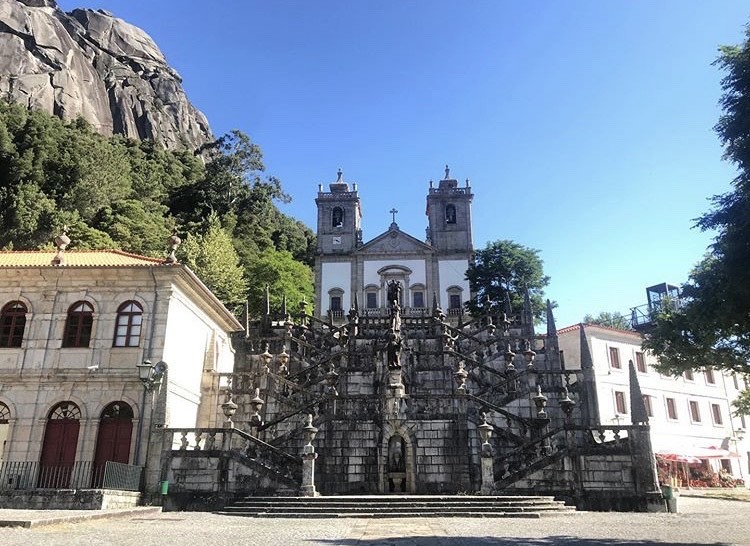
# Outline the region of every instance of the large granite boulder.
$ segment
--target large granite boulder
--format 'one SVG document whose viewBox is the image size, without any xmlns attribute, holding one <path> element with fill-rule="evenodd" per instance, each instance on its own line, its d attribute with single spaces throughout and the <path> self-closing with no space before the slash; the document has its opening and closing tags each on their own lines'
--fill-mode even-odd
<svg viewBox="0 0 750 546">
<path fill-rule="evenodd" d="M 182 148 L 194 149 L 213 139 L 206 117 L 189 102 L 181 85 L 181 77 L 169 65 L 154 41 L 142 30 L 102 10 L 77 9 L 69 13 L 63 12 L 53 0 L 0 0 L 0 96 L 52 113 L 64 119 L 84 118 L 103 134 L 120 134 L 139 139 L 152 139 L 171 149 Z"/>
</svg>

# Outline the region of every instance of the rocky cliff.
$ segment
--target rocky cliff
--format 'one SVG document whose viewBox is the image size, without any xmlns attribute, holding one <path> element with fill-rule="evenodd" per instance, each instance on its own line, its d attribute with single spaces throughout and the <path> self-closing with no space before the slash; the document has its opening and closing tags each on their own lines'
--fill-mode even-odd
<svg viewBox="0 0 750 546">
<path fill-rule="evenodd" d="M 139 139 L 152 139 L 171 149 L 182 148 L 194 149 L 212 139 L 207 119 L 187 99 L 177 72 L 168 65 L 164 56 L 151 38 L 140 29 L 102 10 L 77 9 L 68 13 L 63 12 L 53 0 L 0 0 L 0 96 L 52 113 L 64 119 L 84 118 L 103 134 L 120 134 Z"/>
</svg>

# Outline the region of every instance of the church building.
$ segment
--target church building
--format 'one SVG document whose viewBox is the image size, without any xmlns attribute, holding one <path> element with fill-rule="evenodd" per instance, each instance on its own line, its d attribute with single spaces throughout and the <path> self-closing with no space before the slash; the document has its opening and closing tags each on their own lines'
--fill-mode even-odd
<svg viewBox="0 0 750 546">
<path fill-rule="evenodd" d="M 395 218 L 396 210 L 392 209 L 393 219 L 388 230 L 367 242 L 363 242 L 361 224 L 362 219 L 361 204 L 356 184 L 349 185 L 339 170 L 337 179 L 326 191 L 320 186 L 316 202 L 318 212 L 317 225 L 318 256 L 315 269 L 316 302 L 315 311 L 318 317 L 328 317 L 334 322 L 343 322 L 345 311 L 357 305 L 362 315 L 379 315 L 391 304 L 389 293 L 397 300 L 404 316 L 417 316 L 429 314 L 429 308 L 436 302 L 453 321 L 461 315 L 464 302 L 471 298 L 469 284 L 465 276 L 473 251 L 471 209 L 473 196 L 468 179 L 462 188 L 446 166 L 444 178 L 434 187 L 431 181 L 426 200 L 427 227 L 426 239 L 422 241 L 400 230 Z"/>
</svg>

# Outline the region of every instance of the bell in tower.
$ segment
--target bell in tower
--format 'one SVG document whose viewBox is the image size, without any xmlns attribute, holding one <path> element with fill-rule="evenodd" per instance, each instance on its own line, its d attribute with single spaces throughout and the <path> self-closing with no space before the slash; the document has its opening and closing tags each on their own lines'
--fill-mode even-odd
<svg viewBox="0 0 750 546">
<path fill-rule="evenodd" d="M 320 185 L 318 195 L 315 201 L 318 208 L 317 232 L 318 252 L 324 254 L 350 253 L 361 244 L 361 208 L 356 183 L 350 188 L 349 184 L 343 180 L 343 172 L 339 169 L 337 175 L 337 180 L 329 185 L 329 191 L 322 191 L 324 186 Z"/>
<path fill-rule="evenodd" d="M 473 197 L 468 178 L 464 187 L 459 187 L 457 180 L 451 177 L 449 168 L 446 164 L 444 178 L 439 181 L 437 189 L 430 185 L 427 201 L 428 230 L 431 245 L 441 254 L 468 253 L 473 252 L 473 243 L 471 225 L 471 205 Z"/>
</svg>

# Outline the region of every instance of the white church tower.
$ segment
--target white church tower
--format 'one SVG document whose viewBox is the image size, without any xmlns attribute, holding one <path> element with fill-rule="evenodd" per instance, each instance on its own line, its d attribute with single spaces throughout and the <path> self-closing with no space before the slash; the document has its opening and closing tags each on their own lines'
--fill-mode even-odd
<svg viewBox="0 0 750 546">
<path fill-rule="evenodd" d="M 398 302 L 405 317 L 431 315 L 434 299 L 450 319 L 457 321 L 463 311 L 463 303 L 472 297 L 465 276 L 473 250 L 471 223 L 471 204 L 473 197 L 468 181 L 460 188 L 446 166 L 444 178 L 435 189 L 431 181 L 427 197 L 428 235 L 425 243 L 400 230 L 395 218 L 387 231 L 363 244 L 361 237 L 361 206 L 355 183 L 351 189 L 339 170 L 337 180 L 324 192 L 321 184 L 316 201 L 318 211 L 317 234 L 318 242 L 315 275 L 316 296 L 315 315 L 339 324 L 356 301 L 361 315 L 385 314 L 388 303 L 388 286 L 396 282 L 400 285 Z"/>
</svg>

